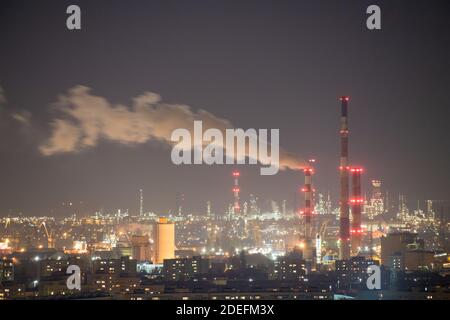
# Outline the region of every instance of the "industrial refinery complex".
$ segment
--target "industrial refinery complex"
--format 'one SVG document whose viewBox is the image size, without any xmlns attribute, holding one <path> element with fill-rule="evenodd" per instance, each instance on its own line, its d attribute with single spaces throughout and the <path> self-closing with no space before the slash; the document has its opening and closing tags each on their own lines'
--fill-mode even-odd
<svg viewBox="0 0 450 320">
<path fill-rule="evenodd" d="M 230 170 L 230 193 L 222 195 L 229 200 L 229 207 L 222 210 L 214 209 L 213 202 L 204 198 L 205 212 L 191 212 L 185 205 L 184 194 L 177 193 L 174 209 L 169 212 L 153 212 L 146 210 L 145 189 L 136 190 L 139 212 L 98 212 L 84 216 L 75 213 L 63 218 L 52 217 L 8 216 L 0 219 L 0 299 L 105 299 L 144 300 L 324 300 L 347 299 L 450 299 L 450 285 L 449 224 L 447 220 L 449 205 L 448 200 L 430 200 L 418 203 L 416 209 L 410 209 L 405 196 L 392 197 L 384 188 L 380 178 L 369 180 L 361 163 L 353 166 L 349 149 L 349 97 L 343 95 L 340 99 L 340 153 L 338 162 L 340 193 L 339 199 L 333 201 L 329 195 L 314 186 L 318 159 L 310 159 L 304 167 L 292 172 L 300 178 L 303 171 L 304 183 L 299 179 L 296 206 L 289 208 L 285 199 L 279 204 L 272 202 L 272 210 L 262 210 L 258 196 L 250 193 L 249 199 L 240 196 L 240 180 L 246 179 L 238 168 Z M 79 290 L 67 287 L 67 270 L 70 265 L 77 265 L 81 271 L 81 285 Z M 371 291 L 365 284 L 370 274 L 366 271 L 370 265 L 380 266 L 381 287 Z M 361 189 L 366 178 L 372 190 Z"/>
</svg>

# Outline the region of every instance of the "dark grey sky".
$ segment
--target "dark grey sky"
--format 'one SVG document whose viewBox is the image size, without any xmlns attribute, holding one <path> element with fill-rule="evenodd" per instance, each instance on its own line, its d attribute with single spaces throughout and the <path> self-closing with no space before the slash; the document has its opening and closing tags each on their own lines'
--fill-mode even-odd
<svg viewBox="0 0 450 320">
<path fill-rule="evenodd" d="M 130 105 L 132 99 L 146 91 L 158 92 L 166 102 L 187 104 L 194 109 L 204 109 L 243 128 L 279 128 L 281 147 L 305 157 L 315 156 L 318 160 L 316 183 L 318 191 L 338 193 L 338 155 L 339 105 L 337 97 L 343 94 L 350 95 L 350 162 L 366 167 L 365 181 L 378 177 L 392 194 L 405 193 L 411 199 L 448 199 L 450 192 L 449 116 L 450 98 L 450 3 L 444 0 L 426 1 L 375 1 L 382 8 L 382 31 L 370 31 L 365 28 L 366 8 L 374 1 L 298 1 L 171 1 L 103 0 L 89 1 L 12 1 L 0 2 L 0 83 L 7 99 L 0 112 L 0 216 L 21 211 L 27 214 L 67 213 L 60 205 L 63 201 L 83 202 L 77 212 L 106 208 L 138 208 L 138 188 L 144 188 L 146 209 L 162 212 L 174 206 L 176 192 L 185 192 L 188 208 L 204 211 L 206 200 L 212 200 L 214 209 L 222 212 L 231 199 L 229 166 L 175 166 L 171 164 L 169 148 L 153 142 L 133 147 L 102 141 L 95 147 L 79 153 L 44 157 L 38 151 L 38 147 L 50 134 L 50 121 L 56 116 L 51 104 L 75 85 L 85 85 L 112 103 Z M 292 200 L 303 179 L 300 172 L 287 171 L 271 177 L 259 176 L 259 166 L 242 167 L 241 191 L 244 198 L 252 191 L 265 199 Z M 82 9 L 82 31 L 71 32 L 65 28 L 66 6 L 77 3 Z M 31 123 L 24 126 L 12 118 L 11 114 L 25 111 L 31 113 Z"/>
</svg>

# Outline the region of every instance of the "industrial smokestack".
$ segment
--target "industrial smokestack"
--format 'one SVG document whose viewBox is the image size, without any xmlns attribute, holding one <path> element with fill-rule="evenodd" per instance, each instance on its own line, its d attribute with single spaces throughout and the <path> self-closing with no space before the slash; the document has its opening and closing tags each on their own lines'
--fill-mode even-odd
<svg viewBox="0 0 450 320">
<path fill-rule="evenodd" d="M 314 172 L 312 165 L 315 161 L 313 160 L 309 160 L 310 166 L 304 169 L 304 178 L 305 183 L 302 189 L 304 193 L 305 205 L 303 214 L 305 219 L 305 240 L 303 252 L 304 259 L 307 261 L 313 261 L 313 247 L 312 226 L 313 204 L 313 196 L 312 179 L 312 175 Z"/>
<path fill-rule="evenodd" d="M 182 217 L 184 214 L 184 193 L 178 192 L 176 194 L 176 214 L 178 217 Z"/>
<path fill-rule="evenodd" d="M 140 191 L 140 210 L 139 214 L 141 218 L 142 217 L 144 212 L 143 205 L 143 191 L 142 189 L 138 190 Z"/>
<path fill-rule="evenodd" d="M 352 180 L 352 196 L 350 200 L 352 216 L 352 226 L 350 231 L 351 235 L 351 247 L 352 255 L 358 255 L 361 245 L 362 232 L 361 223 L 361 215 L 362 209 L 363 199 L 361 195 L 361 175 L 364 169 L 360 168 L 351 168 Z"/>
<path fill-rule="evenodd" d="M 350 234 L 349 211 L 349 171 L 348 148 L 348 137 L 349 133 L 348 126 L 348 105 L 349 97 L 345 96 L 340 97 L 341 105 L 341 117 L 340 140 L 341 144 L 340 163 L 340 236 L 340 249 L 339 256 L 341 260 L 346 260 L 350 258 Z"/>
<path fill-rule="evenodd" d="M 233 211 L 234 215 L 236 215 L 240 213 L 240 201 L 239 194 L 240 190 L 239 185 L 239 179 L 240 173 L 239 171 L 235 171 L 233 172 L 234 182 L 233 192 L 234 200 Z"/>
</svg>

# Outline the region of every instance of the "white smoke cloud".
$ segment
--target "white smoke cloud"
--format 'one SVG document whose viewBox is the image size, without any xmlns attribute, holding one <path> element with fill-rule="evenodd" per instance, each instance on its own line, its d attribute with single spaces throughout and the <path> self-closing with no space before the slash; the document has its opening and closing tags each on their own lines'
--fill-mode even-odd
<svg viewBox="0 0 450 320">
<path fill-rule="evenodd" d="M 42 155 L 49 156 L 62 153 L 74 153 L 89 148 L 94 147 L 103 139 L 127 145 L 139 145 L 151 140 L 161 141 L 172 145 L 171 134 L 175 129 L 182 128 L 193 130 L 193 121 L 200 120 L 203 124 L 203 129 L 216 128 L 223 132 L 228 128 L 233 128 L 228 120 L 219 118 L 204 110 L 193 111 L 189 106 L 178 104 L 171 104 L 163 103 L 159 94 L 147 92 L 133 99 L 132 107 L 121 105 L 113 105 L 103 97 L 92 95 L 90 88 L 83 86 L 76 86 L 69 90 L 67 94 L 60 96 L 55 106 L 62 116 L 53 120 L 51 124 L 52 130 L 50 138 L 38 147 Z M 304 161 L 295 155 L 280 150 L 280 168 L 298 169 L 304 166 Z"/>
<path fill-rule="evenodd" d="M 78 147 L 81 135 L 81 130 L 76 126 L 65 120 L 57 119 L 52 123 L 53 132 L 52 135 L 49 139 L 45 145 L 41 145 L 39 149 L 43 155 L 50 156 L 59 153 L 64 153 L 77 152 L 79 147 Z"/>
</svg>

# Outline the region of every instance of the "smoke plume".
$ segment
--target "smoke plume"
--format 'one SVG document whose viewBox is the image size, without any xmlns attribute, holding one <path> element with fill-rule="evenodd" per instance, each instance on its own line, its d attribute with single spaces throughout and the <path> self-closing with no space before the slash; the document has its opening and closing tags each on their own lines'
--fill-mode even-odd
<svg viewBox="0 0 450 320">
<path fill-rule="evenodd" d="M 63 153 L 76 153 L 88 148 L 94 147 L 103 139 L 126 145 L 139 145 L 154 139 L 172 145 L 171 136 L 174 129 L 185 128 L 192 131 L 194 121 L 199 120 L 203 122 L 203 131 L 213 127 L 223 132 L 228 128 L 234 128 L 228 120 L 219 118 L 204 110 L 193 111 L 189 106 L 178 104 L 169 104 L 162 102 L 161 98 L 157 93 L 147 92 L 133 99 L 131 108 L 124 105 L 112 105 L 105 98 L 91 94 L 90 88 L 83 86 L 77 86 L 70 89 L 65 95 L 61 95 L 55 105 L 60 116 L 51 121 L 51 136 L 38 148 L 43 156 L 50 156 Z M 303 167 L 305 162 L 297 156 L 280 149 L 280 169 L 299 169 Z"/>
</svg>

